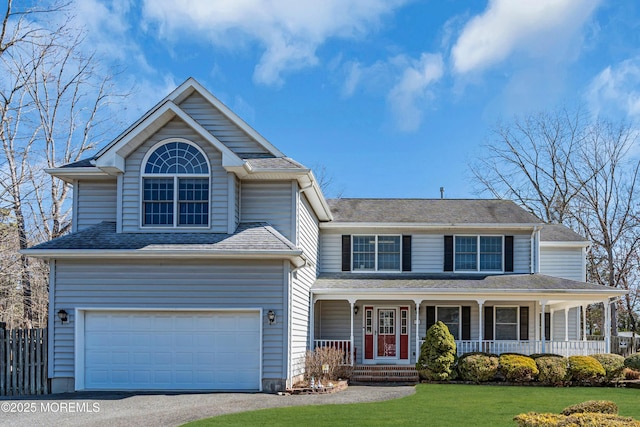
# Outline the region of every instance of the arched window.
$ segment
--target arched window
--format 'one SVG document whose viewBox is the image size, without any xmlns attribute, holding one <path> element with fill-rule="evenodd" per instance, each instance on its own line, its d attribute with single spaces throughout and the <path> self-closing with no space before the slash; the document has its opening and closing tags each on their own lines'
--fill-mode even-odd
<svg viewBox="0 0 640 427">
<path fill-rule="evenodd" d="M 156 148 L 149 156 L 144 166 L 142 178 L 143 185 L 142 218 L 144 226 L 167 227 L 207 227 L 209 223 L 209 167 L 205 156 L 196 146 L 186 142 L 175 141 L 165 143 Z"/>
</svg>

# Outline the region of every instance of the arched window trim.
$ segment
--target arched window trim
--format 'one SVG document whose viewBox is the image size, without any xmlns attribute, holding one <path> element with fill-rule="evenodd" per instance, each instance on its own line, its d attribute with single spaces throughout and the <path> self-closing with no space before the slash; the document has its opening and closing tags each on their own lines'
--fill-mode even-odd
<svg viewBox="0 0 640 427">
<path fill-rule="evenodd" d="M 211 166 L 208 158 L 204 151 L 196 144 L 189 140 L 182 138 L 167 138 L 153 145 L 147 152 L 143 158 L 140 169 L 140 227 L 147 229 L 160 229 L 164 230 L 171 229 L 208 229 L 211 225 L 210 211 L 211 199 Z M 145 173 L 147 165 L 152 154 L 162 146 L 174 142 L 187 144 L 193 147 L 204 157 L 208 173 Z M 173 179 L 172 220 L 172 224 L 166 224 L 146 223 L 145 218 L 145 203 L 152 202 L 145 199 L 145 179 Z M 207 187 L 207 194 L 206 199 L 200 202 L 206 204 L 207 211 L 205 224 L 196 224 L 180 223 L 180 217 L 179 208 L 180 204 L 185 202 L 179 200 L 179 179 L 206 179 Z"/>
</svg>

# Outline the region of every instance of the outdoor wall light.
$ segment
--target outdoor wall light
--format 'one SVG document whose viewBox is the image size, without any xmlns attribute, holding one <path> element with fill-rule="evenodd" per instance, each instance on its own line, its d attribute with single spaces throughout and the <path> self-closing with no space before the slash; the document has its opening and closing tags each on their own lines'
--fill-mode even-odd
<svg viewBox="0 0 640 427">
<path fill-rule="evenodd" d="M 60 320 L 63 324 L 67 322 L 68 320 L 68 313 L 64 310 L 62 309 L 58 311 L 57 314 Z"/>
<path fill-rule="evenodd" d="M 354 315 L 357 315 L 359 310 L 359 307 L 358 306 L 354 306 Z"/>
<path fill-rule="evenodd" d="M 269 310 L 267 314 L 268 319 L 269 323 L 270 324 L 274 324 L 276 321 L 276 315 L 274 311 L 273 310 Z"/>
</svg>

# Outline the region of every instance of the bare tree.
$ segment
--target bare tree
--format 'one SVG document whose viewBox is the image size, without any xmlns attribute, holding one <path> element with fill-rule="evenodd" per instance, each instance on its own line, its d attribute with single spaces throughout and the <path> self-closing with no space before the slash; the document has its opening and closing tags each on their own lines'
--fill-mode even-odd
<svg viewBox="0 0 640 427">
<path fill-rule="evenodd" d="M 640 163 L 631 157 L 630 150 L 637 141 L 637 133 L 627 124 L 615 124 L 602 120 L 592 120 L 579 109 L 574 111 L 565 109 L 555 112 L 542 113 L 515 119 L 512 123 L 498 126 L 493 134 L 495 139 L 485 147 L 485 153 L 470 166 L 480 193 L 488 193 L 495 197 L 512 199 L 546 222 L 565 224 L 593 242 L 588 255 L 588 280 L 599 284 L 630 290 L 628 308 L 633 308 L 638 295 L 638 284 L 635 272 L 640 244 L 640 223 L 638 219 L 638 176 Z M 615 306 L 612 312 L 612 327 L 618 324 Z"/>
<path fill-rule="evenodd" d="M 102 71 L 91 54 L 85 53 L 82 32 L 73 26 L 63 3 L 44 9 L 17 9 L 10 0 L 7 4 L 0 35 L 0 71 L 4 77 L 0 83 L 0 207 L 8 209 L 17 237 L 16 251 L 27 248 L 33 243 L 57 237 L 68 231 L 70 222 L 67 198 L 70 189 L 60 181 L 43 173 L 43 168 L 50 168 L 78 160 L 98 143 L 103 135 L 104 108 L 111 99 L 111 77 Z M 42 294 L 39 287 L 47 287 L 46 270 L 40 261 L 30 261 L 25 255 L 20 255 L 18 287 L 22 290 L 23 326 L 31 326 L 34 317 L 33 285 L 37 283 L 39 300 Z M 47 319 L 39 312 L 36 317 L 40 320 Z M 38 307 L 46 313 L 46 308 L 39 302 Z"/>
</svg>

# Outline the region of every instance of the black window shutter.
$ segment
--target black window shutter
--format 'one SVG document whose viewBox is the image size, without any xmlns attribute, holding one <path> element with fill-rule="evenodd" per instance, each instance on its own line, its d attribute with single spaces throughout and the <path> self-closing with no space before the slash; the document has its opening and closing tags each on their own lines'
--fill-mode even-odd
<svg viewBox="0 0 640 427">
<path fill-rule="evenodd" d="M 434 306 L 427 306 L 426 309 L 426 329 L 428 332 L 428 329 L 436 323 L 435 317 L 436 315 L 436 307 Z"/>
<path fill-rule="evenodd" d="M 444 271 L 453 271 L 453 254 L 454 256 L 453 247 L 453 236 L 448 236 L 444 235 Z"/>
<path fill-rule="evenodd" d="M 545 313 L 545 339 L 546 341 L 550 341 L 551 333 L 551 317 L 550 313 Z"/>
<path fill-rule="evenodd" d="M 523 305 L 520 309 L 520 340 L 529 340 L 529 327 L 528 323 L 529 317 L 529 307 Z"/>
<path fill-rule="evenodd" d="M 342 235 L 342 271 L 351 271 L 351 235 Z"/>
<path fill-rule="evenodd" d="M 462 329 L 461 340 L 471 340 L 471 306 L 462 306 Z"/>
<path fill-rule="evenodd" d="M 412 267 L 411 263 L 411 259 L 412 255 L 411 251 L 412 235 L 402 235 L 402 271 L 411 271 Z"/>
<path fill-rule="evenodd" d="M 504 249 L 505 253 L 505 272 L 514 272 L 514 236 L 504 236 L 505 245 Z"/>
<path fill-rule="evenodd" d="M 493 329 L 493 306 L 484 306 L 484 340 L 494 340 Z"/>
</svg>

